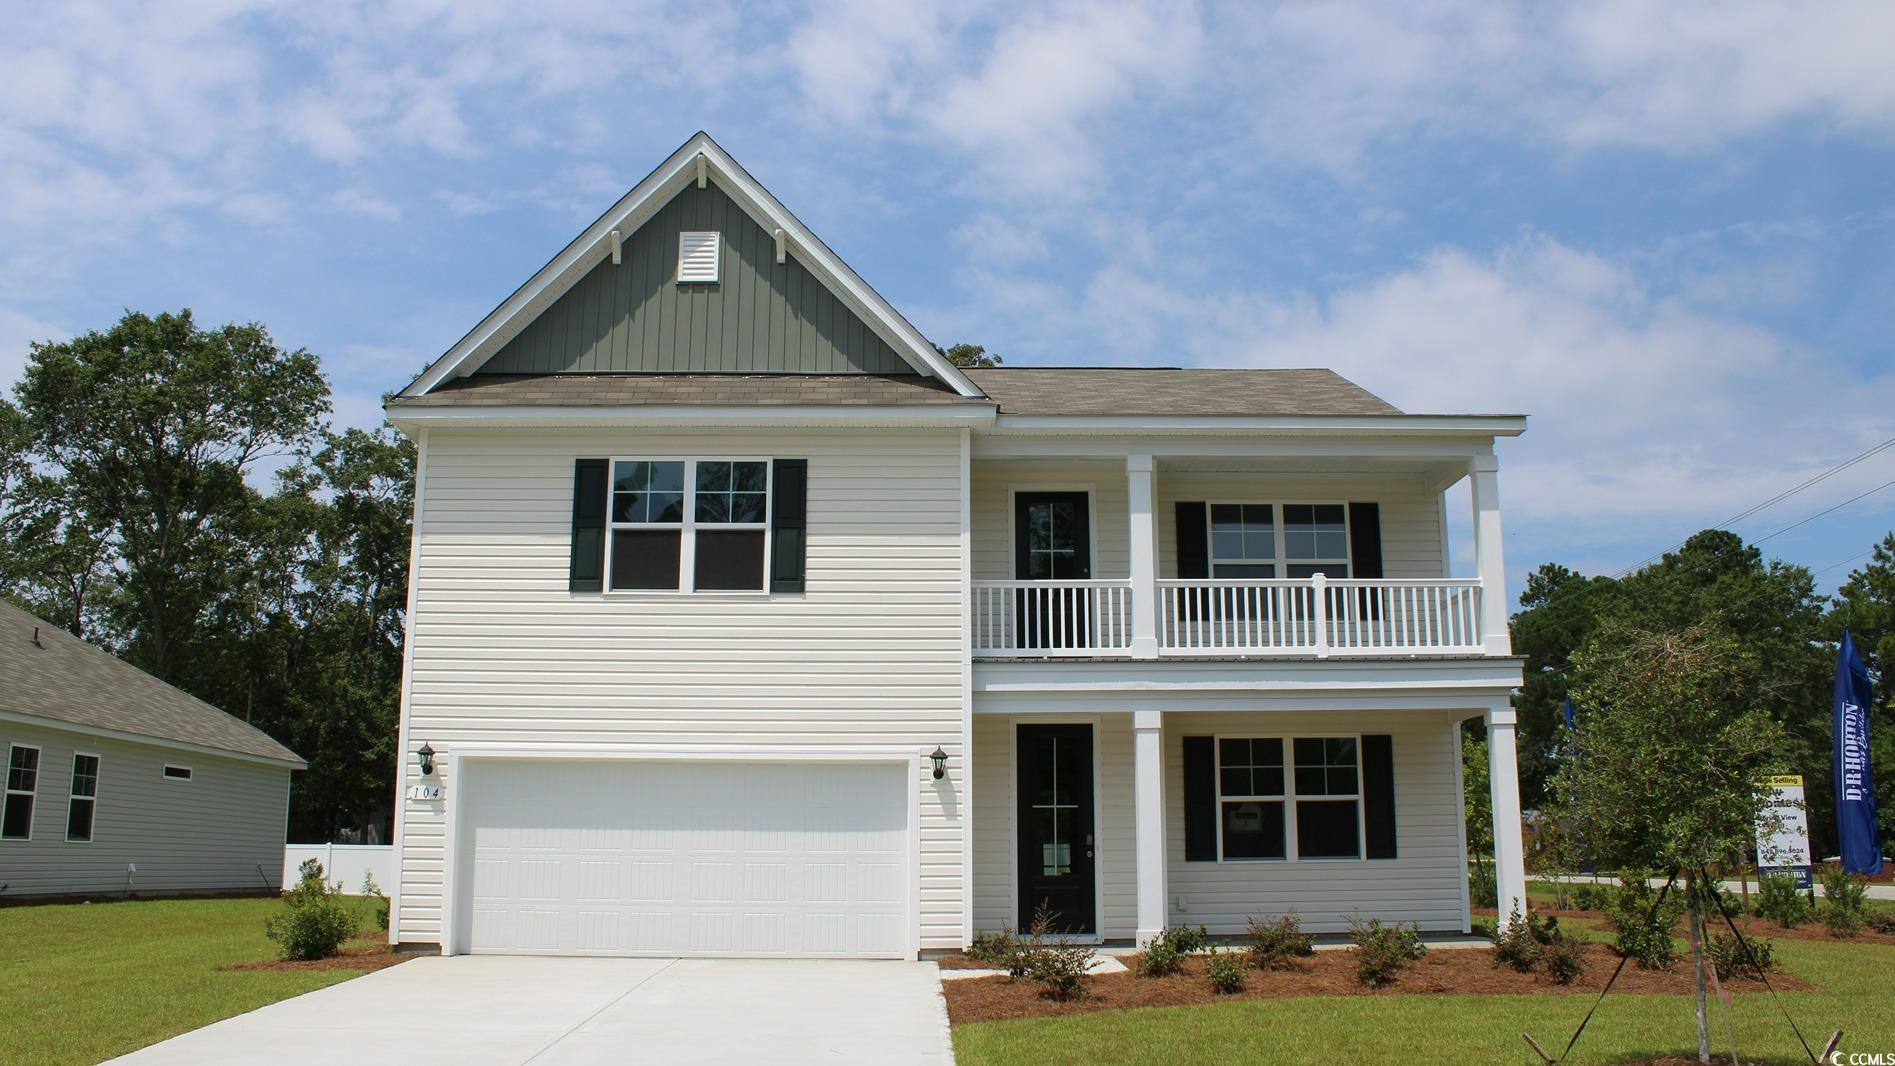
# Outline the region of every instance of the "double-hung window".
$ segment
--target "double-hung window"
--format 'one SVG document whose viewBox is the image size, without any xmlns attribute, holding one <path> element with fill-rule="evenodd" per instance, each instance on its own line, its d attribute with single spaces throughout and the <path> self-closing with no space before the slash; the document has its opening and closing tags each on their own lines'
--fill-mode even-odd
<svg viewBox="0 0 1895 1066">
<path fill-rule="evenodd" d="M 4 797 L 0 801 L 0 840 L 31 840 L 40 756 L 40 748 L 17 744 L 10 747 L 6 775 Z"/>
<path fill-rule="evenodd" d="M 72 765 L 66 837 L 69 842 L 87 842 L 92 840 L 100 764 L 99 756 L 75 752 Z"/>
<path fill-rule="evenodd" d="M 1332 577 L 1348 577 L 1350 573 L 1346 504 L 1211 503 L 1209 519 L 1211 577 L 1232 579 L 1307 578 L 1319 573 Z"/>
<path fill-rule="evenodd" d="M 766 587 L 769 534 L 771 463 L 762 459 L 619 459 L 612 463 L 607 587 L 614 590 L 761 591 Z"/>
<path fill-rule="evenodd" d="M 1361 762 L 1357 737 L 1221 737 L 1217 742 L 1219 857 L 1224 860 L 1362 858 Z"/>
</svg>

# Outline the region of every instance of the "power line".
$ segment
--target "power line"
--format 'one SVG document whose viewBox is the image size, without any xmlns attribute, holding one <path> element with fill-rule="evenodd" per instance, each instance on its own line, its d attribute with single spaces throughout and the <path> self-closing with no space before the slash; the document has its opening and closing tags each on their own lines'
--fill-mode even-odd
<svg viewBox="0 0 1895 1066">
<path fill-rule="evenodd" d="M 1850 505 L 1876 493 L 1895 486 L 1894 479 L 1866 492 L 1775 531 L 1765 536 L 1753 540 L 1752 544 L 1760 544 L 1781 534 L 1792 530 Z"/>
<path fill-rule="evenodd" d="M 1895 438 L 1891 438 L 1841 463 L 1817 474 L 1738 514 L 1726 519 L 1709 528 L 1719 529 L 1727 527 L 1758 513 L 1791 496 L 1813 486 L 1882 452 L 1895 446 Z M 1622 578 L 1684 545 L 1687 541 L 1681 541 L 1620 571 L 1615 577 Z"/>
<path fill-rule="evenodd" d="M 1873 554 L 1874 549 L 1869 549 L 1841 561 L 1833 563 L 1812 572 L 1812 576 L 1816 576 L 1849 564 Z"/>
</svg>

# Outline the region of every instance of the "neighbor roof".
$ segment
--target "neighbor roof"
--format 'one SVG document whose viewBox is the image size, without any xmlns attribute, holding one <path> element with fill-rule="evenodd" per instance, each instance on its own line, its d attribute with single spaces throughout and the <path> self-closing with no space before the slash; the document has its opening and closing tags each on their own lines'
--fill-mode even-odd
<svg viewBox="0 0 1895 1066">
<path fill-rule="evenodd" d="M 1233 416 L 1237 417 L 1399 415 L 1402 411 L 1328 369 L 1236 369 L 1076 367 L 1003 367 L 967 370 L 967 376 L 998 404 L 1001 415 L 1139 416 Z"/>
<path fill-rule="evenodd" d="M 33 718 L 286 763 L 301 768 L 306 762 L 263 732 L 7 602 L 0 600 L 0 710 Z"/>
<path fill-rule="evenodd" d="M 701 405 L 708 406 L 781 406 L 989 404 L 985 399 L 963 397 L 937 379 L 916 375 L 835 374 L 831 375 L 651 374 L 479 374 L 448 380 L 426 395 L 390 398 L 390 410 L 438 407 L 587 406 Z"/>
</svg>

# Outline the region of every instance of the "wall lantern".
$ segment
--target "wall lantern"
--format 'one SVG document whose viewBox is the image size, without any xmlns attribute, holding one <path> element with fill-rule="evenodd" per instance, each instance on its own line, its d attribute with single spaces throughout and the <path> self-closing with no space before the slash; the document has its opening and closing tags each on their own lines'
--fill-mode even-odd
<svg viewBox="0 0 1895 1066">
<path fill-rule="evenodd" d="M 419 762 L 420 773 L 424 776 L 431 776 L 434 772 L 434 761 L 435 751 L 425 742 L 416 752 Z"/>
<path fill-rule="evenodd" d="M 932 777 L 936 780 L 944 778 L 947 753 L 938 746 L 929 757 L 932 761 L 933 765 Z"/>
</svg>

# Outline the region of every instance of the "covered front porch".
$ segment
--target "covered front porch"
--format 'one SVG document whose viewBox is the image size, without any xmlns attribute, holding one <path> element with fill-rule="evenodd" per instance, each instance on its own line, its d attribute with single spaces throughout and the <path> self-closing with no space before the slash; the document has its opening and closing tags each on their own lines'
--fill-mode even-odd
<svg viewBox="0 0 1895 1066">
<path fill-rule="evenodd" d="M 1091 678 L 1092 695 L 1078 698 L 1059 678 L 1077 678 L 1112 664 L 1005 664 L 1008 675 L 977 676 L 972 739 L 971 925 L 975 932 L 1025 927 L 1041 905 L 1051 906 L 1070 933 L 1141 944 L 1168 925 L 1203 925 L 1214 935 L 1242 934 L 1251 918 L 1295 912 L 1308 932 L 1343 933 L 1354 916 L 1415 923 L 1428 932 L 1455 932 L 1469 929 L 1460 743 L 1462 721 L 1482 716 L 1490 728 L 1499 896 L 1521 899 L 1524 885 L 1511 710 L 1503 689 L 1470 696 L 1468 663 L 1445 662 L 1396 672 L 1367 665 L 1367 688 L 1341 692 L 1314 671 L 1284 664 L 1270 694 L 1257 690 L 1256 667 L 1196 663 L 1198 677 Z"/>
</svg>

